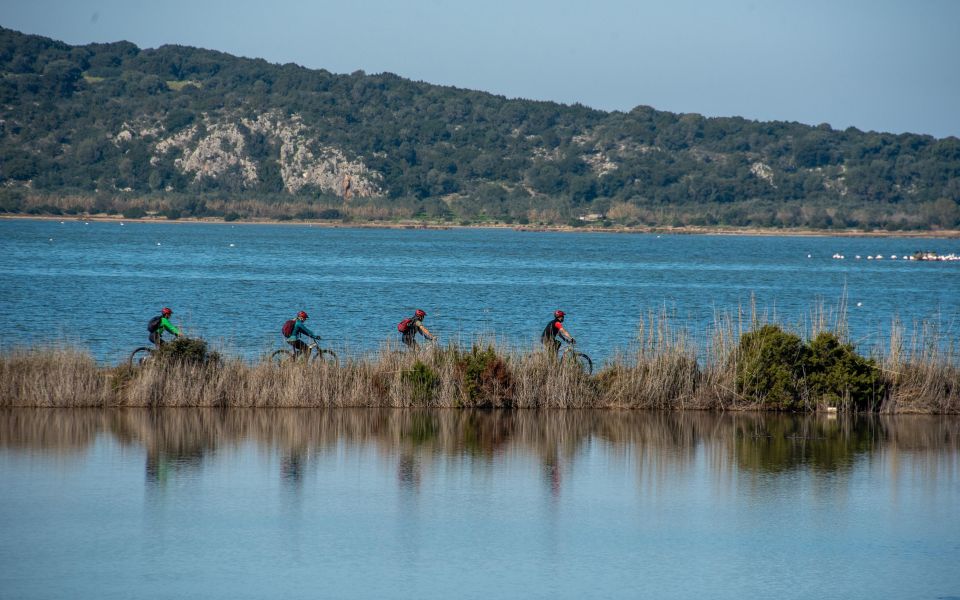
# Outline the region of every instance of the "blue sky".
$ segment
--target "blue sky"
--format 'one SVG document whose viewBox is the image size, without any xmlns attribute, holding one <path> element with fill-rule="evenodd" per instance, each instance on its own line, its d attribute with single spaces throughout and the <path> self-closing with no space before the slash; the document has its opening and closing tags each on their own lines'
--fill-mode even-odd
<svg viewBox="0 0 960 600">
<path fill-rule="evenodd" d="M 381 0 L 296 2 L 291 0 L 257 1 L 5 0 L 0 25 L 77 44 L 126 40 L 145 48 L 174 43 L 214 49 L 238 55 L 346 73 L 361 69 L 369 73 L 388 71 L 412 79 L 518 97 L 582 104 L 605 110 L 627 110 L 640 104 L 674 112 L 828 124 L 841 128 L 960 136 L 960 0 L 729 0 L 725 1 L 567 0 Z"/>
</svg>

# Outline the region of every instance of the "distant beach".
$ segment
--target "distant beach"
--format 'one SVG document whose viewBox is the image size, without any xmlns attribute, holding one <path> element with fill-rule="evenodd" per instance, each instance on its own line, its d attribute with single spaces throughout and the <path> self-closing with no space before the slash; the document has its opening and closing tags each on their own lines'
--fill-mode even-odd
<svg viewBox="0 0 960 600">
<path fill-rule="evenodd" d="M 635 234 L 762 236 L 900 238 L 935 239 L 960 239 L 960 230 L 908 231 L 875 230 L 869 231 L 845 229 L 841 230 L 788 229 L 749 227 L 745 228 L 688 226 L 670 227 L 634 227 L 618 226 L 602 227 L 586 225 L 579 227 L 564 225 L 524 225 L 509 223 L 479 223 L 462 224 L 437 221 L 406 220 L 394 221 L 352 221 L 346 222 L 330 220 L 236 220 L 230 221 L 217 217 L 188 217 L 177 219 L 155 218 L 126 218 L 122 216 L 105 214 L 57 216 L 45 215 L 9 214 L 0 216 L 0 220 L 87 221 L 112 222 L 203 224 L 248 225 L 284 225 L 347 229 L 416 229 L 431 230 L 470 229 L 508 229 L 527 232 L 612 233 Z"/>
</svg>

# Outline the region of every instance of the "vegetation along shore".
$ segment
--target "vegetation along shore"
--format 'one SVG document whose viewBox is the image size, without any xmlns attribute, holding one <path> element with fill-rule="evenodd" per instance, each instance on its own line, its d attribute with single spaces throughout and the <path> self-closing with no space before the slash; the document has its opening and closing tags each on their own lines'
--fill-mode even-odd
<svg viewBox="0 0 960 600">
<path fill-rule="evenodd" d="M 269 220 L 263 219 L 228 221 L 218 217 L 193 217 L 173 220 L 148 216 L 129 220 L 121 215 L 87 214 L 64 216 L 26 214 L 0 214 L 0 220 L 47 220 L 64 222 L 65 220 L 124 223 L 128 222 L 151 224 L 167 223 L 188 224 L 271 225 L 289 225 L 328 228 L 448 230 L 453 229 L 474 228 L 510 229 L 526 232 L 563 232 L 641 234 L 706 235 L 813 237 L 858 237 L 881 238 L 889 237 L 923 239 L 951 239 L 960 238 L 960 230 L 914 230 L 910 231 L 866 230 L 849 229 L 845 230 L 787 229 L 756 227 L 632 226 L 610 225 L 590 225 L 574 227 L 569 225 L 518 225 L 502 222 L 483 222 L 456 224 L 442 221 L 420 220 L 375 220 L 352 222 L 321 220 Z"/>
<path fill-rule="evenodd" d="M 332 221 L 341 223 L 411 221 L 456 225 L 498 223 L 526 227 L 693 228 L 849 231 L 947 231 L 960 229 L 960 139 L 907 133 L 897 134 L 818 125 L 672 113 L 641 105 L 624 112 L 520 99 L 408 80 L 395 74 L 338 74 L 177 45 L 142 49 L 128 42 L 73 45 L 0 27 L 0 213 L 60 216 L 110 214 L 127 218 Z"/>
<path fill-rule="evenodd" d="M 687 334 L 671 330 L 664 318 L 652 316 L 641 323 L 636 343 L 630 352 L 621 352 L 590 373 L 577 363 L 556 360 L 543 351 L 519 351 L 479 340 L 469 345 L 427 346 L 408 353 L 386 343 L 378 352 L 335 360 L 276 364 L 266 358 L 252 363 L 209 351 L 204 341 L 181 338 L 164 346 L 163 352 L 144 364 L 99 365 L 87 352 L 76 349 L 11 349 L 0 352 L 0 407 L 429 407 L 527 409 L 540 408 L 664 409 L 673 410 L 748 410 L 960 414 L 960 367 L 954 349 L 923 325 L 907 336 L 902 326 L 895 326 L 887 344 L 866 357 L 844 339 L 842 326 L 839 334 L 819 327 L 803 336 L 773 324 L 757 322 L 739 336 L 736 325 L 726 319 L 719 322 L 705 347 L 698 347 Z"/>
</svg>

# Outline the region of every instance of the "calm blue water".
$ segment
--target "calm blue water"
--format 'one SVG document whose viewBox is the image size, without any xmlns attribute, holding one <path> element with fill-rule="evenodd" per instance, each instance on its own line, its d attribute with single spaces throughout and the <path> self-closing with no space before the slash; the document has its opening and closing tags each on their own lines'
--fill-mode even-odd
<svg viewBox="0 0 960 600">
<path fill-rule="evenodd" d="M 169 409 L 162 411 L 0 410 L 0 598 L 753 598 L 932 599 L 960 597 L 960 419 L 903 416 L 859 421 L 766 415 L 591 411 L 515 412 L 329 410 L 215 411 Z"/>
<path fill-rule="evenodd" d="M 175 322 L 237 354 L 252 358 L 281 344 L 280 325 L 300 308 L 311 313 L 309 325 L 321 329 L 334 348 L 350 353 L 369 350 L 396 336 L 396 323 L 418 306 L 428 311 L 427 326 L 447 340 L 491 333 L 521 347 L 533 345 L 556 307 L 568 312 L 567 326 L 586 352 L 601 358 L 629 345 L 642 315 L 665 308 L 694 333 L 706 331 L 718 313 L 748 309 L 753 295 L 759 308 L 786 323 L 800 323 L 820 302 L 834 308 L 846 294 L 851 335 L 865 351 L 881 340 L 895 316 L 909 324 L 919 318 L 939 323 L 948 338 L 956 339 L 960 326 L 960 263 L 865 261 L 866 255 L 905 255 L 919 249 L 960 253 L 960 240 L 943 240 L 536 233 L 484 229 L 436 231 L 313 228 L 306 226 L 241 225 L 0 220 L 0 346 L 67 340 L 89 347 L 100 360 L 115 361 L 146 340 L 146 323 L 164 304 L 175 308 Z M 830 259 L 836 251 L 849 257 L 843 261 Z"/>
</svg>

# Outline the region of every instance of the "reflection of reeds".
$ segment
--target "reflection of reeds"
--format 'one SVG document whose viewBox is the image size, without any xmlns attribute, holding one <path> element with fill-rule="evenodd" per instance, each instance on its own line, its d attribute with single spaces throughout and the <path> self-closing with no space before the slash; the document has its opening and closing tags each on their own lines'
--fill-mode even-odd
<svg viewBox="0 0 960 600">
<path fill-rule="evenodd" d="M 561 364 L 543 352 L 524 352 L 480 341 L 471 346 L 426 347 L 417 352 L 400 351 L 387 343 L 377 352 L 332 363 L 274 365 L 264 361 L 251 364 L 235 359 L 216 366 L 153 363 L 139 369 L 99 367 L 87 353 L 77 350 L 16 350 L 0 353 L 0 406 L 67 407 L 217 407 L 256 408 L 335 407 L 566 408 L 763 409 L 757 399 L 742 396 L 736 389 L 737 345 L 744 331 L 766 320 L 752 308 L 750 317 L 719 315 L 710 337 L 699 346 L 685 330 L 672 328 L 668 315 L 652 313 L 641 322 L 636 347 L 629 353 L 618 353 L 591 377 L 571 365 Z M 953 348 L 945 349 L 937 330 L 919 328 L 907 344 L 901 326 L 894 326 L 889 349 L 878 355 L 886 396 L 880 407 L 881 412 L 960 413 L 960 368 Z M 821 329 L 826 321 L 822 312 L 811 319 L 813 331 Z"/>
<path fill-rule="evenodd" d="M 200 465 L 212 453 L 251 441 L 292 458 L 335 452 L 345 446 L 372 446 L 385 455 L 416 455 L 426 462 L 435 458 L 467 456 L 484 461 L 515 452 L 537 456 L 546 467 L 566 464 L 592 444 L 603 444 L 612 456 L 631 457 L 639 469 L 659 473 L 688 468 L 702 449 L 718 473 L 730 469 L 769 473 L 805 468 L 831 471 L 849 468 L 855 458 L 874 454 L 894 460 L 901 455 L 928 456 L 927 465 L 955 474 L 955 459 L 960 450 L 960 420 L 928 416 L 825 418 L 821 416 L 742 413 L 673 412 L 669 411 L 551 410 L 323 409 L 250 410 L 242 409 L 167 409 L 162 410 L 140 409 L 96 410 L 0 409 L 0 449 L 27 449 L 84 452 L 100 434 L 109 434 L 126 446 L 139 446 L 145 450 L 147 475 L 152 478 L 160 465 Z"/>
</svg>

